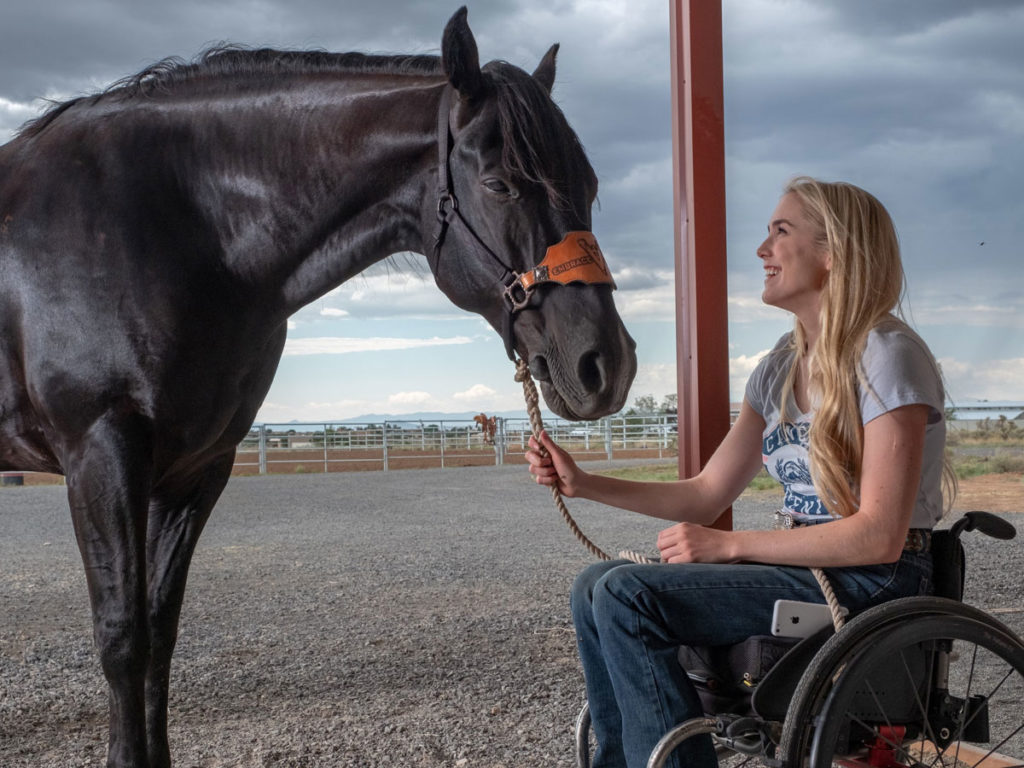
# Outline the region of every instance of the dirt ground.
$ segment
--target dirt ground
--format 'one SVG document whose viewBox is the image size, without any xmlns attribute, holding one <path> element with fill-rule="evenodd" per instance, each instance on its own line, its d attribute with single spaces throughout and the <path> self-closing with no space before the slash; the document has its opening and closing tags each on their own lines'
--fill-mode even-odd
<svg viewBox="0 0 1024 768">
<path fill-rule="evenodd" d="M 1000 513 L 1024 511 L 1024 478 L 1013 474 L 990 474 L 959 480 L 958 494 L 954 509 L 959 511 L 982 510 Z M 440 459 L 435 455 L 410 455 L 402 455 L 398 460 L 392 459 L 392 469 L 416 469 L 440 467 Z M 275 473 L 288 474 L 321 473 L 323 469 L 321 452 L 321 463 L 306 459 L 274 465 Z M 330 465 L 330 472 L 351 471 L 364 471 L 380 469 L 380 462 L 368 459 Z M 446 458 L 446 466 L 493 466 L 493 456 L 463 457 Z M 42 485 L 63 484 L 63 476 L 43 474 L 25 474 L 24 485 Z M 256 475 L 255 468 L 241 467 L 236 469 L 235 475 Z M 521 457 L 506 456 L 506 463 L 521 463 Z M 651 458 L 638 451 L 637 455 L 624 458 Z M 774 490 L 760 493 L 775 493 Z"/>
<path fill-rule="evenodd" d="M 484 466 L 433 471 L 291 474 L 237 478 L 230 483 L 196 550 L 173 669 L 170 738 L 177 768 L 369 768 L 398 765 L 414 768 L 568 768 L 574 763 L 571 727 L 584 695 L 566 596 L 576 574 L 593 560 L 565 528 L 546 490 L 528 482 L 521 467 Z M 107 690 L 93 645 L 85 582 L 62 487 L 0 488 L 0 768 L 96 768 L 106 762 Z M 1020 543 L 969 536 L 968 602 L 994 615 L 1019 635 L 1024 629 L 1020 581 L 1024 560 Z M 601 546 L 645 547 L 663 526 L 661 521 L 611 514 L 595 503 L 574 499 L 571 510 L 582 528 Z M 964 480 L 957 508 L 1024 512 L 1024 484 L 1018 474 Z M 737 528 L 768 524 L 778 492 L 746 493 L 733 508 Z M 1006 514 L 1024 532 L 1023 514 Z"/>
<path fill-rule="evenodd" d="M 1000 513 L 1024 511 L 1024 478 L 1010 474 L 994 474 L 970 478 L 960 481 L 957 499 L 954 508 L 963 512 L 977 509 Z"/>
<path fill-rule="evenodd" d="M 495 466 L 494 448 L 476 449 L 464 449 L 448 451 L 443 457 L 437 451 L 405 449 L 392 449 L 388 455 L 389 470 Z M 294 449 L 283 451 L 273 451 L 268 454 L 268 474 L 323 474 L 325 465 L 323 449 Z M 328 450 L 326 466 L 328 472 L 358 472 L 383 470 L 383 461 L 380 449 L 362 450 Z M 238 452 L 232 476 L 251 476 L 259 474 L 258 454 L 254 452 Z M 675 458 L 663 456 L 664 451 L 655 447 L 630 450 L 616 449 L 615 460 L 664 459 L 669 462 Z M 21 484 L 28 486 L 63 484 L 63 476 L 43 473 L 25 473 Z M 519 448 L 510 448 L 503 459 L 506 465 L 525 464 L 525 460 Z M 601 460 L 605 458 L 604 451 L 591 451 L 589 455 L 582 451 L 573 451 L 578 460 Z"/>
</svg>

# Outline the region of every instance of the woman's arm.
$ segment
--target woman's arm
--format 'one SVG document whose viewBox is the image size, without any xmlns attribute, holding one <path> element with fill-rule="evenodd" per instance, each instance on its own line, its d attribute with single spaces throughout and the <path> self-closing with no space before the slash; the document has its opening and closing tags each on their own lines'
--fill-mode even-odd
<svg viewBox="0 0 1024 768">
<path fill-rule="evenodd" d="M 744 401 L 738 418 L 701 472 L 694 478 L 672 482 L 638 482 L 591 474 L 580 469 L 569 454 L 542 433 L 542 442 L 551 457 L 543 457 L 536 442 L 532 437 L 526 456 L 536 482 L 557 487 L 564 496 L 580 497 L 665 520 L 684 521 L 702 525 L 710 524 L 733 502 L 761 466 L 761 442 L 764 420 Z"/>
<path fill-rule="evenodd" d="M 865 425 L 860 500 L 860 507 L 853 516 L 825 524 L 780 531 L 722 531 L 684 524 L 664 530 L 659 537 L 659 549 L 669 562 L 723 562 L 744 561 L 805 566 L 834 567 L 888 563 L 900 559 L 920 482 L 924 443 L 929 407 L 925 405 L 908 405 L 886 412 Z"/>
</svg>

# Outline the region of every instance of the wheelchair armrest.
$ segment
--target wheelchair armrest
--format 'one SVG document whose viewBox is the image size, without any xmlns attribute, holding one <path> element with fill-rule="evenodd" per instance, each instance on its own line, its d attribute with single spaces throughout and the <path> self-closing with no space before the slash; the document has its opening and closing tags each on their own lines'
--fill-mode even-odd
<svg viewBox="0 0 1024 768">
<path fill-rule="evenodd" d="M 933 562 L 933 572 L 934 594 L 956 600 L 962 600 L 965 574 L 964 550 L 959 538 L 962 532 L 976 530 L 991 537 L 1004 540 L 1013 539 L 1017 533 L 1015 527 L 1007 521 L 991 513 L 980 511 L 974 511 L 966 513 L 948 529 L 938 529 L 933 531 L 931 543 Z"/>
<path fill-rule="evenodd" d="M 976 530 L 988 536 L 1002 540 L 1009 540 L 1015 538 L 1016 530 L 1014 526 L 1006 520 L 991 513 L 982 511 L 972 511 L 964 514 L 950 529 L 950 534 L 954 539 L 958 538 L 961 532 Z"/>
</svg>

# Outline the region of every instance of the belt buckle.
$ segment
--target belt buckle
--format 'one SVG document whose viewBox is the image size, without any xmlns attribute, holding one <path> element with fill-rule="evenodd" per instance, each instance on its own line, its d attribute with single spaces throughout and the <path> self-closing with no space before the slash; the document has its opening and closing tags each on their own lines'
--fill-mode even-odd
<svg viewBox="0 0 1024 768">
<path fill-rule="evenodd" d="M 924 529 L 910 529 L 907 535 L 904 548 L 907 552 L 922 553 L 930 552 L 931 532 Z"/>
<path fill-rule="evenodd" d="M 774 514 L 774 524 L 776 529 L 791 529 L 797 526 L 791 514 L 784 510 L 776 510 Z"/>
</svg>

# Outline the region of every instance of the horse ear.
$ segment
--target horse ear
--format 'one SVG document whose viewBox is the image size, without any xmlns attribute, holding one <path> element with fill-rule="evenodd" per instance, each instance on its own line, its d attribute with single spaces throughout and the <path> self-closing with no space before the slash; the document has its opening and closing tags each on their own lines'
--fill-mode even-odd
<svg viewBox="0 0 1024 768">
<path fill-rule="evenodd" d="M 533 73 L 533 77 L 550 93 L 554 84 L 556 68 L 556 58 L 559 48 L 559 44 L 555 43 L 546 53 Z"/>
<path fill-rule="evenodd" d="M 467 9 L 464 5 L 454 14 L 445 27 L 442 42 L 442 66 L 452 85 L 464 99 L 471 99 L 478 95 L 482 89 L 482 77 L 480 69 L 478 49 L 473 35 L 467 23 Z"/>
</svg>

